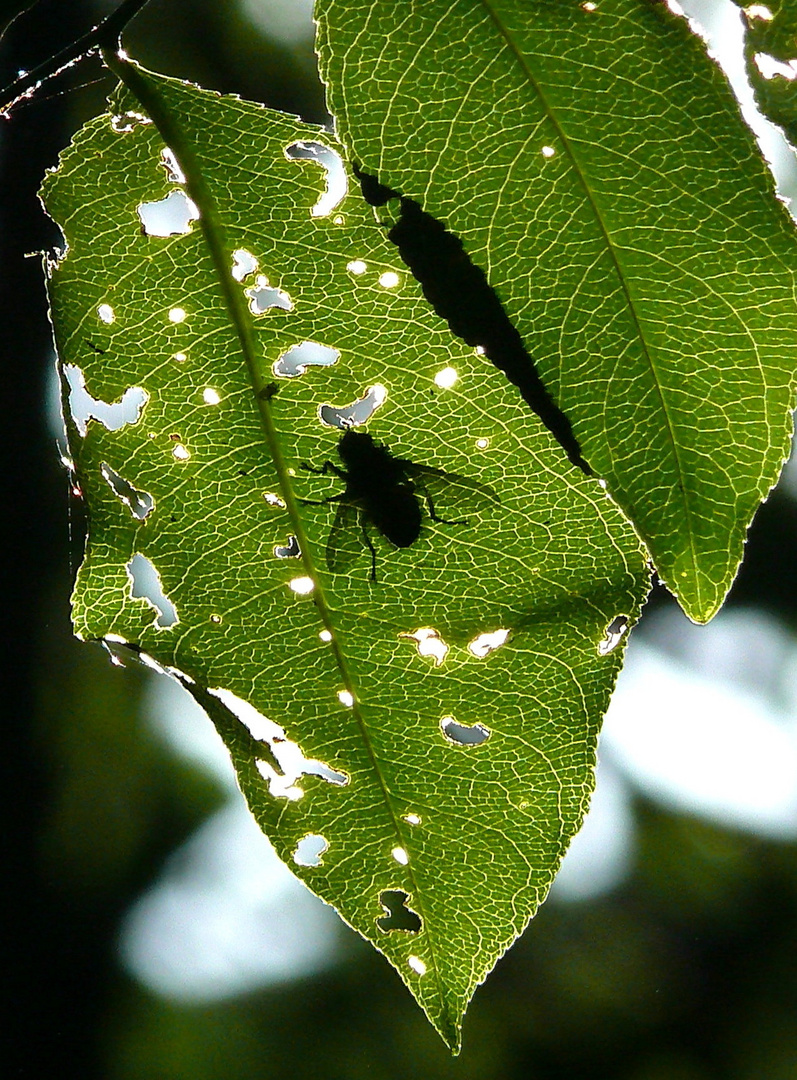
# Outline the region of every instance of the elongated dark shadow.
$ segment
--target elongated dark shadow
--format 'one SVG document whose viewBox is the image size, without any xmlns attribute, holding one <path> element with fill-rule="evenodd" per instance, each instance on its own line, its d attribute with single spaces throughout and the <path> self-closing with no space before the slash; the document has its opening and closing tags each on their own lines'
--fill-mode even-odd
<svg viewBox="0 0 797 1080">
<path fill-rule="evenodd" d="M 427 212 L 415 201 L 385 186 L 355 165 L 354 170 L 366 201 L 377 208 L 394 199 L 399 199 L 400 217 L 388 232 L 388 237 L 397 247 L 403 260 L 420 284 L 427 300 L 455 334 L 473 347 L 480 346 L 488 358 L 518 389 L 526 402 L 561 445 L 570 461 L 589 476 L 593 472 L 584 459 L 568 418 L 556 404 L 540 378 L 533 360 L 483 271 L 471 261 L 460 239 Z"/>
</svg>

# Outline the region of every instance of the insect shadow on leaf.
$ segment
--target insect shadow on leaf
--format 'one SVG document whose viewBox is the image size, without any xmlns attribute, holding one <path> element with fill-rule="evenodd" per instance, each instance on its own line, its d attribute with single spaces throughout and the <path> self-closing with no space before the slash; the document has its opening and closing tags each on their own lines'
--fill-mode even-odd
<svg viewBox="0 0 797 1080">
<path fill-rule="evenodd" d="M 303 463 L 302 469 L 320 475 L 334 475 L 346 484 L 343 492 L 320 500 L 299 500 L 306 505 L 339 504 L 326 547 L 327 564 L 331 572 L 344 572 L 365 548 L 371 553 L 371 581 L 377 581 L 376 554 L 371 531 L 375 529 L 396 548 L 407 548 L 421 537 L 423 514 L 422 499 L 431 522 L 466 527 L 470 519 L 449 519 L 439 515 L 436 504 L 438 497 L 445 506 L 455 504 L 476 512 L 490 502 L 500 502 L 491 488 L 461 476 L 394 456 L 385 445 L 377 443 L 369 433 L 347 430 L 339 440 L 337 449 L 343 468 L 329 461 L 318 467 Z"/>
</svg>

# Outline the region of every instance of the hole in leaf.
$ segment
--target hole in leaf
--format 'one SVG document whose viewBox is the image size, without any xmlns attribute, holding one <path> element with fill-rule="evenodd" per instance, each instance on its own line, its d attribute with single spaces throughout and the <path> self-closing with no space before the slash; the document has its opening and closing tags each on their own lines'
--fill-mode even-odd
<svg viewBox="0 0 797 1080">
<path fill-rule="evenodd" d="M 308 834 L 298 841 L 292 860 L 298 865 L 308 867 L 316 867 L 322 865 L 322 855 L 327 851 L 329 846 L 327 840 L 319 834 Z"/>
<path fill-rule="evenodd" d="M 421 976 L 425 974 L 427 969 L 425 962 L 415 955 L 410 955 L 408 958 L 408 966 L 417 974 Z"/>
<path fill-rule="evenodd" d="M 470 642 L 467 647 L 471 654 L 478 658 L 484 658 L 501 646 L 508 640 L 510 631 L 502 628 L 491 632 L 486 632 L 479 635 Z"/>
<path fill-rule="evenodd" d="M 161 150 L 160 160 L 159 164 L 166 169 L 168 182 L 178 184 L 186 184 L 186 178 L 173 152 L 170 148 L 166 147 Z"/>
<path fill-rule="evenodd" d="M 408 894 L 401 890 L 386 890 L 380 893 L 379 902 L 386 914 L 376 920 L 377 925 L 382 932 L 399 931 L 414 934 L 418 933 L 422 927 L 422 921 L 418 914 L 407 906 Z"/>
<path fill-rule="evenodd" d="M 315 585 L 313 579 L 307 576 L 300 576 L 289 581 L 289 586 L 292 591 L 299 595 L 308 595 L 313 592 Z"/>
<path fill-rule="evenodd" d="M 353 707 L 355 699 L 352 693 L 348 690 L 345 689 L 338 692 L 338 699 L 343 706 L 349 708 Z"/>
<path fill-rule="evenodd" d="M 482 269 L 472 262 L 460 239 L 424 210 L 415 200 L 401 196 L 355 166 L 355 172 L 360 182 L 364 198 L 373 206 L 381 206 L 393 198 L 400 199 L 400 217 L 389 230 L 388 237 L 398 248 L 403 260 L 420 283 L 425 296 L 436 312 L 447 321 L 451 331 L 472 346 L 481 346 L 490 360 L 518 389 L 525 400 L 559 442 L 571 462 L 590 475 L 590 470 L 583 458 L 569 420 L 552 398 L 537 371 L 533 360 Z"/>
<path fill-rule="evenodd" d="M 542 147 L 541 152 L 542 156 L 547 159 L 554 157 L 556 152 L 554 148 L 546 145 Z"/>
<path fill-rule="evenodd" d="M 445 389 L 449 389 L 453 387 L 458 380 L 458 373 L 454 368 L 449 366 L 436 373 L 433 381 L 438 388 Z"/>
<path fill-rule="evenodd" d="M 178 623 L 177 611 L 173 604 L 164 593 L 159 574 L 150 560 L 137 552 L 126 566 L 131 580 L 131 594 L 133 598 L 145 598 L 158 613 L 155 624 L 159 629 L 168 629 Z"/>
<path fill-rule="evenodd" d="M 469 725 L 458 724 L 452 716 L 447 716 L 442 718 L 440 725 L 444 735 L 449 741 L 458 745 L 469 747 L 479 745 L 487 741 L 491 734 L 490 729 L 480 723 Z"/>
<path fill-rule="evenodd" d="M 154 507 L 154 499 L 149 493 L 137 490 L 131 483 L 122 477 L 103 462 L 101 466 L 101 473 L 119 499 L 128 506 L 134 517 L 141 521 L 145 520 Z"/>
<path fill-rule="evenodd" d="M 621 640 L 627 630 L 628 624 L 628 617 L 624 615 L 620 615 L 610 622 L 605 631 L 605 638 L 598 644 L 598 653 L 601 655 L 606 655 L 615 649 Z"/>
<path fill-rule="evenodd" d="M 128 111 L 123 114 L 111 116 L 111 125 L 113 130 L 119 133 L 128 133 L 133 130 L 136 126 L 152 124 L 152 120 L 140 112 L 132 111 Z"/>
<path fill-rule="evenodd" d="M 218 405 L 221 400 L 221 396 L 215 389 L 208 387 L 203 390 L 202 398 L 205 404 L 212 406 Z"/>
<path fill-rule="evenodd" d="M 420 816 L 414 813 L 409 813 L 403 816 L 403 820 L 409 824 L 413 825 L 417 825 L 421 824 L 422 820 Z"/>
<path fill-rule="evenodd" d="M 397 862 L 401 865 L 408 865 L 409 861 L 409 855 L 403 847 L 398 846 L 393 848 L 391 853 L 396 862 Z"/>
<path fill-rule="evenodd" d="M 770 80 L 777 76 L 784 78 L 789 81 L 793 81 L 797 76 L 797 60 L 791 59 L 785 62 L 781 61 L 766 53 L 757 53 L 754 57 L 755 63 L 764 79 Z"/>
<path fill-rule="evenodd" d="M 366 262 L 360 259 L 351 260 L 347 265 L 347 269 L 354 275 L 359 276 L 366 272 L 368 267 Z"/>
<path fill-rule="evenodd" d="M 385 271 L 380 276 L 378 280 L 379 285 L 387 289 L 392 289 L 397 287 L 400 283 L 400 277 L 395 271 Z"/>
<path fill-rule="evenodd" d="M 192 229 L 192 222 L 199 219 L 199 210 L 190 198 L 181 190 L 175 190 L 160 200 L 140 203 L 137 210 L 142 226 L 142 230 L 146 235 L 156 237 L 166 237 L 190 233 Z"/>
<path fill-rule="evenodd" d="M 435 666 L 441 666 L 449 650 L 449 646 L 442 639 L 437 630 L 427 627 L 422 627 L 410 633 L 399 633 L 399 639 L 415 641 L 419 656 L 433 658 Z"/>
<path fill-rule="evenodd" d="M 273 366 L 273 373 L 278 376 L 291 378 L 303 375 L 306 371 L 308 366 L 317 366 L 324 367 L 333 365 L 340 358 L 339 350 L 311 341 L 303 341 L 302 343 L 292 346 L 280 356 Z"/>
<path fill-rule="evenodd" d="M 244 249 L 238 249 L 233 252 L 233 266 L 231 272 L 232 277 L 238 282 L 243 282 L 246 278 L 257 270 L 258 266 L 258 261 L 251 253 Z"/>
<path fill-rule="evenodd" d="M 301 553 L 298 541 L 295 535 L 290 535 L 287 545 L 283 546 L 279 545 L 275 546 L 274 551 L 275 556 L 279 558 L 299 558 Z"/>
<path fill-rule="evenodd" d="M 365 394 L 350 405 L 339 407 L 327 404 L 321 405 L 318 412 L 321 422 L 328 426 L 344 430 L 367 423 L 377 408 L 383 404 L 387 397 L 387 389 L 379 383 L 367 389 Z"/>
<path fill-rule="evenodd" d="M 98 306 L 97 313 L 100 320 L 106 324 L 112 324 L 115 320 L 115 313 L 113 307 L 107 303 L 103 303 Z"/>
<path fill-rule="evenodd" d="M 304 775 L 316 776 L 336 786 L 345 786 L 350 782 L 347 774 L 317 760 L 306 759 L 298 744 L 286 738 L 284 730 L 277 724 L 263 715 L 250 704 L 233 693 L 222 689 L 210 689 L 209 692 L 219 699 L 245 726 L 254 740 L 269 745 L 274 761 L 280 771 L 272 763 L 260 759 L 256 761 L 257 768 L 269 785 L 269 791 L 272 796 L 295 801 L 303 797 L 304 791 L 296 782 Z"/>
<path fill-rule="evenodd" d="M 188 460 L 191 456 L 190 452 L 183 444 L 179 443 L 173 447 L 172 452 L 173 457 L 178 461 L 183 462 Z"/>
<path fill-rule="evenodd" d="M 277 508 L 284 509 L 286 508 L 286 504 L 280 496 L 272 492 L 266 492 L 263 496 L 268 505 Z"/>
<path fill-rule="evenodd" d="M 117 431 L 125 425 L 138 423 L 143 408 L 150 398 L 142 387 L 129 387 L 118 402 L 109 403 L 93 398 L 86 389 L 85 380 L 82 370 L 74 365 L 64 364 L 63 371 L 70 389 L 69 406 L 71 414 L 80 435 L 85 436 L 89 419 L 98 421 L 111 431 Z"/>
<path fill-rule="evenodd" d="M 341 158 L 336 152 L 320 143 L 312 141 L 297 141 L 286 148 L 285 152 L 287 159 L 295 161 L 311 161 L 325 170 L 326 189 L 310 211 L 312 217 L 326 217 L 336 209 L 347 193 L 348 185 L 346 174 Z"/>
<path fill-rule="evenodd" d="M 178 307 L 174 307 L 169 310 L 168 315 L 168 320 L 174 324 L 179 324 L 185 321 L 187 314 L 184 308 Z"/>
<path fill-rule="evenodd" d="M 256 315 L 261 315 L 272 308 L 276 308 L 288 311 L 292 310 L 293 304 L 287 293 L 270 285 L 267 277 L 259 274 L 254 286 L 245 290 L 245 294 L 250 301 L 249 306 L 251 312 Z"/>
<path fill-rule="evenodd" d="M 325 629 L 319 632 L 319 637 L 322 642 L 327 643 L 331 642 L 333 636 L 331 631 Z"/>
</svg>

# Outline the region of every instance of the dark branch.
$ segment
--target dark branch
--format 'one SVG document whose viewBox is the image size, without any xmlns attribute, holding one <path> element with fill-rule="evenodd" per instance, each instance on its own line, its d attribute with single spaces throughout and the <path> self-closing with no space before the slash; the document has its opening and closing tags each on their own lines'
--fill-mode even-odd
<svg viewBox="0 0 797 1080">
<path fill-rule="evenodd" d="M 45 81 L 57 75 L 90 53 L 99 48 L 114 50 L 118 48 L 121 35 L 127 25 L 150 0 L 123 0 L 118 8 L 85 34 L 29 72 L 22 75 L 0 91 L 0 115 L 6 114 L 21 100 L 31 97 Z"/>
</svg>

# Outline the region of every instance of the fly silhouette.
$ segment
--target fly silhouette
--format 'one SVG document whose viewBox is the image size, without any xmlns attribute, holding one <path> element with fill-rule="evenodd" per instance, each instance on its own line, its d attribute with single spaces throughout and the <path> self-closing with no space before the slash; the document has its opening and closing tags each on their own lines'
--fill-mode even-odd
<svg viewBox="0 0 797 1080">
<path fill-rule="evenodd" d="M 319 467 L 303 464 L 302 469 L 320 475 L 334 475 L 344 482 L 345 488 L 341 493 L 319 500 L 300 500 L 307 505 L 339 504 L 326 547 L 327 564 L 332 573 L 347 570 L 365 547 L 371 555 L 371 580 L 376 581 L 376 553 L 371 532 L 374 528 L 396 548 L 406 548 L 416 542 L 421 534 L 424 511 L 422 501 L 431 520 L 440 524 L 467 526 L 468 519 L 447 519 L 438 514 L 436 504 L 438 496 L 444 504 L 456 504 L 476 511 L 487 503 L 499 501 L 493 489 L 460 476 L 394 456 L 384 445 L 375 442 L 370 434 L 348 430 L 340 439 L 337 449 L 343 468 L 328 461 Z"/>
</svg>

